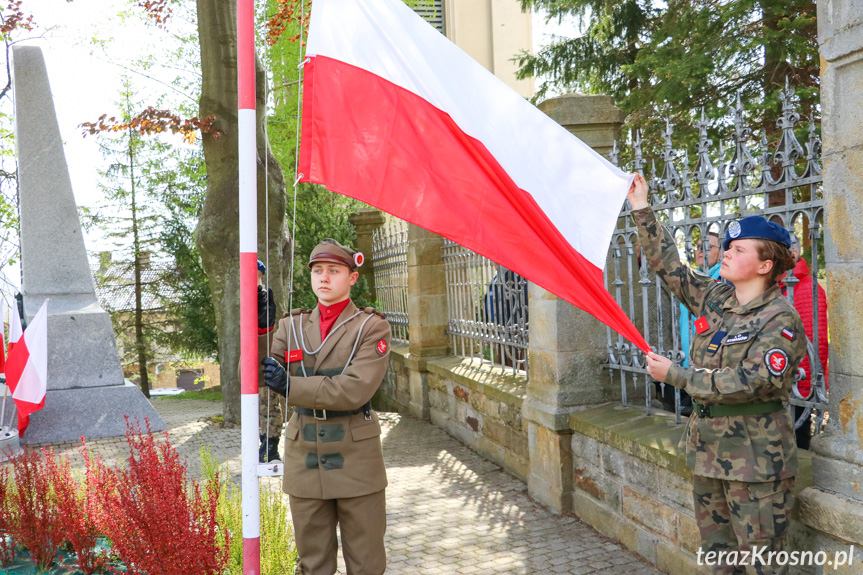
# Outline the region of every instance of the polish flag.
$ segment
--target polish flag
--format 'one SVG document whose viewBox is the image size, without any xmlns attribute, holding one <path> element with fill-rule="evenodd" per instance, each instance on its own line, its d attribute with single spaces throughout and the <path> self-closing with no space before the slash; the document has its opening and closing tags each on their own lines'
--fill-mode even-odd
<svg viewBox="0 0 863 575">
<path fill-rule="evenodd" d="M 7 359 L 12 351 L 15 344 L 21 337 L 23 333 L 20 317 L 17 306 L 13 303 L 11 311 L 9 330 L 9 338 L 7 354 Z M 10 390 L 14 391 L 14 389 L 10 385 Z M 7 379 L 7 385 L 9 385 L 8 377 Z"/>
<path fill-rule="evenodd" d="M 5 366 L 6 348 L 4 340 L 5 326 L 5 307 L 0 301 L 0 374 L 5 373 Z"/>
<path fill-rule="evenodd" d="M 645 351 L 650 350 L 644 339 L 607 291 L 602 277 L 613 229 L 632 179 L 521 97 L 433 28 L 400 0 L 314 0 L 305 59 L 302 134 L 299 163 L 300 181 L 322 184 L 332 191 L 350 196 L 448 238 L 508 268 L 596 317 Z"/>
<path fill-rule="evenodd" d="M 46 300 L 26 330 L 9 353 L 6 368 L 7 381 L 17 408 L 19 436 L 23 436 L 28 426 L 30 414 L 43 408 L 47 387 L 47 359 L 48 355 L 47 328 L 47 310 L 48 300 Z"/>
</svg>

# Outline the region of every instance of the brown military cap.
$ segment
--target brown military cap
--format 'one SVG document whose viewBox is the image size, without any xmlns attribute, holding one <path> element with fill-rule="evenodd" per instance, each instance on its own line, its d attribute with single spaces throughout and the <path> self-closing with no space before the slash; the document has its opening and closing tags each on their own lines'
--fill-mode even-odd
<svg viewBox="0 0 863 575">
<path fill-rule="evenodd" d="M 362 265 L 362 254 L 342 245 L 333 239 L 328 238 L 321 241 L 312 251 L 308 265 L 310 269 L 314 263 L 321 262 L 331 262 L 345 265 L 355 271 L 359 265 Z"/>
</svg>

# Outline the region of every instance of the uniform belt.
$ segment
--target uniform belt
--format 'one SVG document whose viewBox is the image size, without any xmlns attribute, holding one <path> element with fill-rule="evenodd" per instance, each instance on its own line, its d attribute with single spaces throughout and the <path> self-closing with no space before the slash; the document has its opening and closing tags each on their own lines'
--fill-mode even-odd
<svg viewBox="0 0 863 575">
<path fill-rule="evenodd" d="M 327 420 L 328 418 L 349 416 L 364 412 L 366 419 L 371 419 L 371 407 L 370 402 L 368 402 L 358 409 L 346 411 L 341 411 L 318 409 L 313 409 L 298 407 L 294 407 L 294 412 L 300 415 L 312 416 L 316 419 L 321 420 Z"/>
<path fill-rule="evenodd" d="M 693 401 L 694 411 L 700 417 L 706 418 L 724 416 L 755 415 L 771 413 L 781 411 L 784 407 L 782 401 L 775 401 L 733 405 L 705 404 Z"/>
</svg>

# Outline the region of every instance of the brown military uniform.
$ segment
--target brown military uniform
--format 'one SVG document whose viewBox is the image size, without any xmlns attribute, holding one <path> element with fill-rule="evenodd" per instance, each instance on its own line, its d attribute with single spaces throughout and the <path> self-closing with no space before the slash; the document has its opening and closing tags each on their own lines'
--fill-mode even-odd
<svg viewBox="0 0 863 575">
<path fill-rule="evenodd" d="M 360 310 L 350 301 L 336 321 L 322 345 L 319 308 L 311 311 L 295 310 L 281 319 L 271 345 L 271 356 L 287 367 L 290 373 L 288 404 L 296 410 L 319 410 L 312 414 L 293 413 L 286 428 L 283 489 L 289 496 L 301 569 L 304 575 L 330 575 L 336 571 L 336 523 L 340 524 L 343 548 L 348 574 L 379 574 L 385 572 L 386 560 L 383 539 L 386 526 L 384 490 L 387 484 L 380 439 L 381 429 L 376 412 L 363 410 L 382 382 L 389 361 L 390 325 L 382 316 L 369 308 Z M 353 415 L 342 413 L 357 410 Z"/>
<path fill-rule="evenodd" d="M 672 236 L 658 223 L 651 208 L 633 211 L 642 248 L 652 269 L 698 320 L 691 344 L 689 369 L 673 364 L 665 381 L 688 392 L 696 402 L 721 413 L 723 406 L 734 406 L 733 411 L 779 404 L 788 400 L 796 369 L 806 352 L 805 332 L 798 314 L 774 285 L 748 304 L 738 304 L 733 286 L 718 282 L 682 264 Z M 750 551 L 756 546 L 780 550 L 788 524 L 786 512 L 790 507 L 794 476 L 797 472 L 797 452 L 793 422 L 787 409 L 755 414 L 709 415 L 696 407 L 680 441 L 693 474 L 695 511 L 703 542 L 703 551 Z M 782 573 L 783 568 L 760 564 L 745 567 L 750 573 Z M 716 572 L 735 573 L 733 566 L 720 566 Z"/>
</svg>

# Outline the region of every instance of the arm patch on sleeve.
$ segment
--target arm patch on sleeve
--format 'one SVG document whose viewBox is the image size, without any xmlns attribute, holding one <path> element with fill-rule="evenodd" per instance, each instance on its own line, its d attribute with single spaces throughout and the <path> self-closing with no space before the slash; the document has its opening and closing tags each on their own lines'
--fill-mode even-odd
<svg viewBox="0 0 863 575">
<path fill-rule="evenodd" d="M 775 348 L 766 352 L 764 356 L 764 360 L 767 368 L 770 373 L 775 376 L 781 376 L 787 371 L 789 364 L 788 354 L 782 349 Z"/>
</svg>

